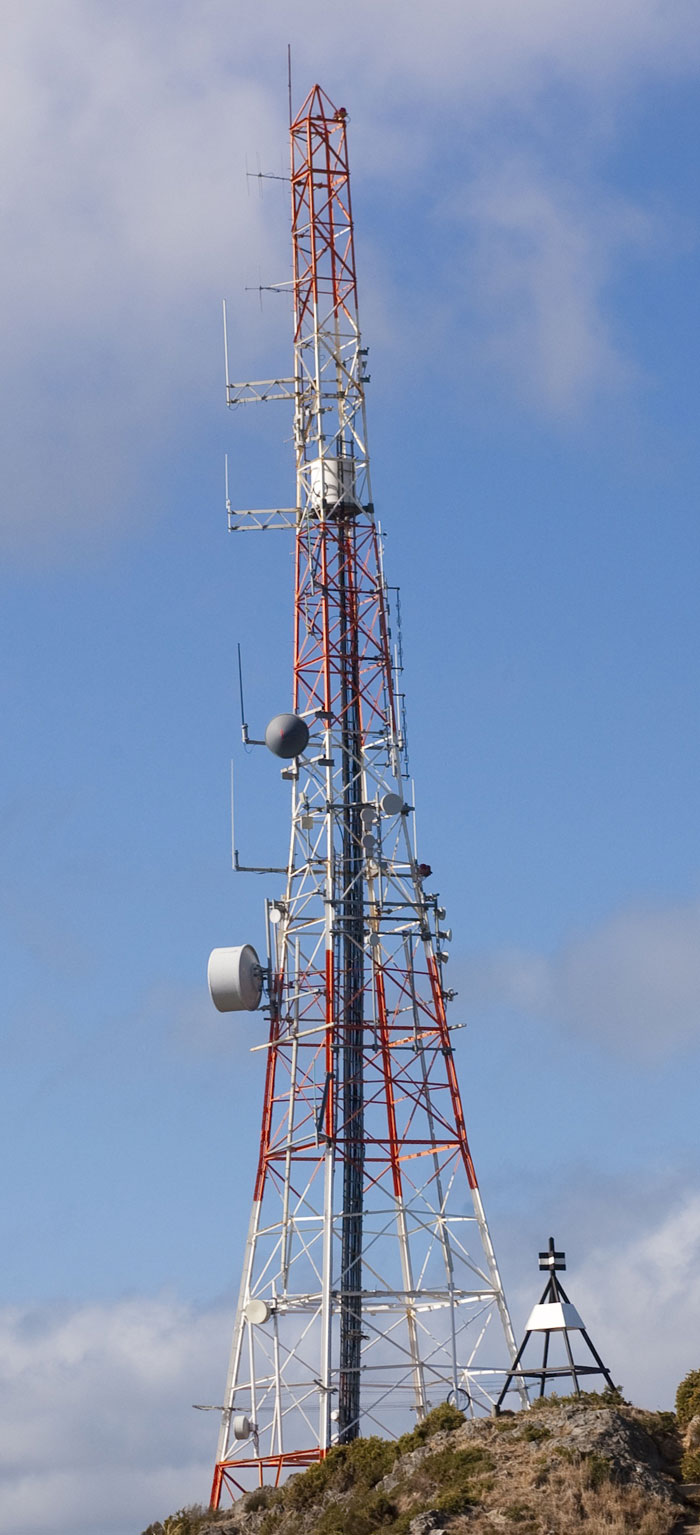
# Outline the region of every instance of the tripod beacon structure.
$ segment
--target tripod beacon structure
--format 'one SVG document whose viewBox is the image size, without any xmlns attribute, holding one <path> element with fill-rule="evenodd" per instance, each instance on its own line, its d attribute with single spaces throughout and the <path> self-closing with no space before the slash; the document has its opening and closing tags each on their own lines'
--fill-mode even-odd
<svg viewBox="0 0 700 1535">
<path fill-rule="evenodd" d="M 517 1349 L 471 1156 L 455 1065 L 444 970 L 450 933 L 427 866 L 416 849 L 405 759 L 399 679 L 381 545 L 372 497 L 365 414 L 366 356 L 359 329 L 345 113 L 316 85 L 291 123 L 294 368 L 292 377 L 227 386 L 229 405 L 275 399 L 293 406 L 297 504 L 257 511 L 228 511 L 231 529 L 280 529 L 293 541 L 295 570 L 291 710 L 269 723 L 264 744 L 283 761 L 282 776 L 291 786 L 291 834 L 286 879 L 280 894 L 266 901 L 267 962 L 248 944 L 213 950 L 209 966 L 210 991 L 220 1011 L 264 1009 L 268 1020 L 260 1144 L 211 1502 L 323 1459 L 331 1445 L 364 1434 L 396 1435 L 447 1398 L 468 1412 L 491 1410 Z"/>
</svg>

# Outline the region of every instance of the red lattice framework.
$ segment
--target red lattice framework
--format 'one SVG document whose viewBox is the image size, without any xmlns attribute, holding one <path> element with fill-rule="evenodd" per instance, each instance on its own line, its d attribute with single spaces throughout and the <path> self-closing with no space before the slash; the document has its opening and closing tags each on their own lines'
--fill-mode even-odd
<svg viewBox="0 0 700 1535">
<path fill-rule="evenodd" d="M 398 706 L 398 676 L 381 542 L 371 497 L 365 418 L 366 354 L 359 331 L 345 115 L 316 86 L 291 126 L 295 371 L 288 396 L 295 406 L 296 477 L 293 708 L 310 726 L 309 746 L 284 774 L 293 787 L 290 856 L 284 897 L 267 903 L 270 964 L 269 1029 L 259 1158 L 212 1497 L 217 1507 L 224 1484 L 236 1492 L 252 1477 L 262 1483 L 324 1456 L 331 1444 L 363 1432 L 398 1433 L 447 1395 L 470 1411 L 489 1410 L 516 1348 L 471 1157 L 447 1011 L 445 913 L 426 886 L 432 872 L 415 848 Z M 235 386 L 236 399 L 264 397 L 257 386 Z M 243 1419 L 250 1423 L 253 1442 L 233 1429 Z"/>
</svg>

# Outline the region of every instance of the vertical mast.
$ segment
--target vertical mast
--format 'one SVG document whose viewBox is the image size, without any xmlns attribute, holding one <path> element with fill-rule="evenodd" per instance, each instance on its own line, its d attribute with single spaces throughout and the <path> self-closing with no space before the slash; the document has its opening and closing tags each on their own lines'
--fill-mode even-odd
<svg viewBox="0 0 700 1535">
<path fill-rule="evenodd" d="M 361 709 L 361 669 L 355 563 L 354 522 L 369 497 L 364 408 L 345 111 L 335 109 L 317 86 L 291 126 L 292 231 L 294 269 L 297 501 L 320 534 L 337 572 L 334 613 L 328 612 L 329 628 L 336 627 L 336 654 L 327 653 L 326 756 L 340 761 L 336 878 L 329 874 L 329 901 L 334 910 L 342 1095 L 341 1113 L 345 1129 L 340 1270 L 340 1355 L 337 1418 L 341 1442 L 359 1433 L 362 1258 L 363 1153 L 364 903 L 362 852 L 363 751 Z M 307 620 L 297 601 L 297 648 L 303 653 Z M 295 677 L 295 709 L 306 706 L 303 669 Z"/>
<path fill-rule="evenodd" d="M 395 1434 L 447 1396 L 470 1411 L 489 1410 L 516 1348 L 469 1148 L 446 1010 L 444 912 L 426 886 L 432 871 L 414 855 L 390 632 L 389 604 L 371 493 L 365 415 L 365 355 L 359 328 L 345 114 L 315 85 L 291 126 L 294 378 L 227 386 L 230 405 L 268 398 L 294 401 L 296 507 L 230 514 L 231 528 L 287 528 L 295 539 L 293 702 L 298 743 L 281 775 L 292 784 L 292 825 L 285 897 L 268 903 L 271 962 L 267 1004 L 269 1029 L 259 1160 L 212 1497 L 216 1507 L 224 1484 L 233 1489 L 323 1457 L 334 1438 L 345 1443 L 361 1432 Z"/>
</svg>

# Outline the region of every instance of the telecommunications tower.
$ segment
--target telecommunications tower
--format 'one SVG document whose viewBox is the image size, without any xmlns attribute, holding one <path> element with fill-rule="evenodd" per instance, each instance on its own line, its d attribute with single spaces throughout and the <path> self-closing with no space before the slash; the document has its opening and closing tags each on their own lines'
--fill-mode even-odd
<svg viewBox="0 0 700 1535">
<path fill-rule="evenodd" d="M 447 1398 L 468 1412 L 491 1410 L 517 1350 L 470 1152 L 447 1012 L 445 915 L 415 845 L 389 600 L 371 491 L 365 415 L 366 355 L 359 324 L 345 116 L 316 85 L 291 125 L 294 376 L 235 385 L 226 380 L 229 405 L 275 399 L 293 404 L 297 504 L 260 511 L 229 511 L 231 529 L 287 529 L 295 550 L 292 711 L 270 722 L 264 743 L 285 762 L 281 775 L 291 783 L 291 841 L 283 894 L 266 902 L 267 964 L 250 945 L 213 950 L 208 971 L 213 1001 L 223 1011 L 263 1007 L 269 1019 L 260 1145 L 211 1501 L 218 1508 L 224 1487 L 232 1494 L 322 1459 L 332 1444 L 370 1433 L 394 1436 Z"/>
</svg>

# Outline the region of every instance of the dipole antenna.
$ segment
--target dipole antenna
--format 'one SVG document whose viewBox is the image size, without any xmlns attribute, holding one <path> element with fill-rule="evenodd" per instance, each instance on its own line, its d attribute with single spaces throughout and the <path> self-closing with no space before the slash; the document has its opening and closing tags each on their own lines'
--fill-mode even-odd
<svg viewBox="0 0 700 1535">
<path fill-rule="evenodd" d="M 409 784 L 381 541 L 372 496 L 366 422 L 367 351 L 360 334 L 345 113 L 316 84 L 290 123 L 294 329 L 293 376 L 226 386 L 229 405 L 281 399 L 293 405 L 296 482 L 295 506 L 228 512 L 231 531 L 287 529 L 294 541 L 292 708 L 268 724 L 264 739 L 291 790 L 290 852 L 283 895 L 267 903 L 267 968 L 248 944 L 214 950 L 208 972 L 213 1001 L 223 1011 L 264 1009 L 268 1039 L 253 1046 L 266 1061 L 260 1143 L 212 1493 L 217 1508 L 223 1491 L 278 1479 L 364 1432 L 396 1435 L 447 1398 L 470 1413 L 491 1411 L 517 1350 L 471 1154 L 452 1044 L 451 991 L 446 982 L 448 930 L 430 868 L 414 843 L 414 797 Z"/>
</svg>

